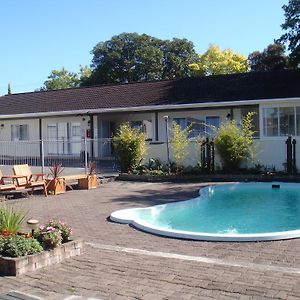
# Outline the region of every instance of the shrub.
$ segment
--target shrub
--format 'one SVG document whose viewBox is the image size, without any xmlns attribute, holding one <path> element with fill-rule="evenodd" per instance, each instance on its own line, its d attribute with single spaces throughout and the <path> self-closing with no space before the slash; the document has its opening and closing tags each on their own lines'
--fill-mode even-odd
<svg viewBox="0 0 300 300">
<path fill-rule="evenodd" d="M 215 145 L 217 150 L 221 158 L 224 170 L 235 170 L 239 169 L 242 161 L 250 158 L 252 154 L 253 138 L 254 131 L 251 130 L 252 126 L 252 122 L 254 113 L 250 112 L 243 118 L 242 122 L 242 126 L 243 127 L 239 128 L 234 120 L 227 123 L 221 125 L 219 129 L 216 130 Z"/>
<path fill-rule="evenodd" d="M 177 123 L 173 122 L 171 130 L 171 137 L 170 144 L 173 151 L 173 154 L 176 165 L 176 172 L 178 173 L 180 169 L 181 169 L 185 158 L 187 157 L 188 153 L 188 148 L 189 144 L 188 137 L 191 131 L 189 126 L 188 128 L 182 129 L 181 128 Z"/>
<path fill-rule="evenodd" d="M 53 249 L 56 247 L 61 245 L 62 241 L 62 235 L 60 230 L 51 226 L 45 226 L 41 225 L 39 229 L 41 229 L 35 233 L 34 237 L 37 239 L 44 249 L 48 250 L 49 249 Z"/>
<path fill-rule="evenodd" d="M 37 253 L 43 251 L 43 249 L 39 242 L 36 239 L 32 238 L 27 238 L 23 236 L 22 236 L 14 235 L 16 236 L 11 236 L 4 238 L 0 238 L 0 254 L 3 256 L 14 257 L 18 257 L 32 254 Z"/>
<path fill-rule="evenodd" d="M 69 238 L 72 234 L 72 228 L 68 225 L 66 223 L 59 221 L 52 220 L 43 226 L 46 227 L 52 227 L 60 231 L 62 238 L 62 243 L 69 241 Z"/>
<path fill-rule="evenodd" d="M 141 162 L 146 152 L 145 134 L 138 129 L 132 128 L 130 127 L 129 123 L 123 123 L 119 128 L 117 134 L 113 138 L 113 145 L 115 149 L 116 154 L 120 164 L 121 172 L 132 172 Z"/>
<path fill-rule="evenodd" d="M 5 232 L 6 235 L 15 234 L 19 231 L 22 223 L 25 217 L 25 214 L 19 211 L 18 211 L 13 207 L 9 207 L 5 206 L 5 207 L 0 208 L 0 233 Z"/>
</svg>

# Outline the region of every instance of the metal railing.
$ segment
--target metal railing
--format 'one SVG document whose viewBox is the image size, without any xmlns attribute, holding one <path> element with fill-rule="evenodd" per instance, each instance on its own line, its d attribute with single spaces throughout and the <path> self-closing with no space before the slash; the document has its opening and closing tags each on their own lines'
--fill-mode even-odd
<svg viewBox="0 0 300 300">
<path fill-rule="evenodd" d="M 114 163 L 115 159 L 112 146 L 111 139 L 107 138 L 108 139 L 82 139 L 74 140 L 70 139 L 48 140 L 26 141 L 0 141 L 0 165 L 6 165 L 27 164 L 31 166 L 39 166 L 43 169 L 57 163 L 62 163 L 64 167 L 79 168 L 87 168 L 89 161 L 94 161 L 99 169 L 101 166 L 106 167 L 115 168 Z"/>
</svg>

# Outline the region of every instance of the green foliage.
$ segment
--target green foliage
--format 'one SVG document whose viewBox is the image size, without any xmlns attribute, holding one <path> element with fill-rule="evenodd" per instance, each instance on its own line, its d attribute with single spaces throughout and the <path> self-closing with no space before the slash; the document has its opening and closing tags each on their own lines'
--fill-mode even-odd
<svg viewBox="0 0 300 300">
<path fill-rule="evenodd" d="M 40 89 L 43 90 L 55 90 L 69 88 L 78 87 L 80 82 L 80 79 L 78 78 L 78 74 L 71 72 L 67 71 L 64 67 L 60 70 L 52 70 L 51 74 L 48 76 L 48 80 L 44 81 L 44 86 Z"/>
<path fill-rule="evenodd" d="M 263 52 L 256 51 L 252 53 L 249 54 L 248 59 L 251 70 L 252 71 L 267 71 L 280 70 L 289 68 L 289 60 L 287 56 L 285 54 L 285 48 L 283 45 L 279 44 L 270 44 L 267 48 L 263 50 Z"/>
<path fill-rule="evenodd" d="M 15 234 L 20 231 L 20 228 L 23 221 L 26 215 L 22 212 L 18 211 L 13 207 L 5 206 L 1 208 L 0 209 L 0 232 L 5 231 L 10 234 Z"/>
<path fill-rule="evenodd" d="M 282 29 L 286 31 L 276 42 L 284 43 L 288 43 L 288 49 L 290 52 L 290 59 L 291 63 L 295 68 L 299 68 L 300 64 L 300 7 L 300 0 L 289 0 L 288 4 L 283 6 L 284 14 L 285 18 L 285 22 L 281 25 Z"/>
<path fill-rule="evenodd" d="M 146 135 L 138 129 L 132 128 L 128 122 L 121 125 L 120 126 L 117 133 L 113 138 L 113 143 L 115 151 L 121 167 L 121 172 L 131 172 L 140 164 L 143 159 L 146 152 L 146 145 L 145 141 Z"/>
<path fill-rule="evenodd" d="M 177 173 L 178 173 L 183 164 L 184 161 L 188 154 L 189 141 L 188 140 L 189 135 L 191 132 L 191 125 L 184 129 L 181 129 L 180 125 L 174 122 L 172 123 L 171 132 L 171 137 L 170 144 L 173 151 L 173 155 L 177 168 Z"/>
<path fill-rule="evenodd" d="M 43 251 L 42 247 L 37 240 L 33 238 L 29 238 L 22 236 L 14 235 L 16 236 L 11 236 L 4 238 L 0 238 L 0 254 L 3 256 L 14 257 L 18 257 L 32 254 L 37 253 Z"/>
<path fill-rule="evenodd" d="M 62 235 L 60 230 L 51 226 L 40 226 L 40 230 L 36 232 L 35 231 L 34 238 L 37 239 L 44 249 L 48 250 L 49 249 L 53 249 L 56 247 L 60 246 L 62 242 Z"/>
<path fill-rule="evenodd" d="M 92 65 L 92 73 L 89 79 L 86 80 L 81 84 L 86 85 L 108 83 L 123 83 L 143 81 L 166 79 L 180 78 L 188 76 L 190 72 L 188 65 L 196 61 L 197 57 L 193 44 L 189 41 L 185 39 L 161 40 L 145 34 L 140 35 L 136 33 L 123 33 L 113 37 L 109 40 L 97 44 L 92 51 L 93 56 Z"/>
<path fill-rule="evenodd" d="M 199 59 L 197 63 L 190 64 L 190 68 L 192 72 L 195 76 L 202 76 L 224 74 L 243 73 L 248 71 L 249 67 L 248 65 L 247 58 L 241 54 L 235 53 L 230 49 L 227 49 L 223 51 L 216 45 L 211 45 L 208 49 L 203 55 L 199 55 Z"/>
<path fill-rule="evenodd" d="M 251 130 L 254 113 L 250 111 L 244 118 L 242 122 L 242 128 L 239 128 L 234 120 L 221 125 L 219 129 L 216 130 L 215 145 L 217 150 L 221 158 L 224 170 L 238 170 L 242 161 L 251 157 L 252 153 L 253 139 L 254 131 Z"/>
</svg>

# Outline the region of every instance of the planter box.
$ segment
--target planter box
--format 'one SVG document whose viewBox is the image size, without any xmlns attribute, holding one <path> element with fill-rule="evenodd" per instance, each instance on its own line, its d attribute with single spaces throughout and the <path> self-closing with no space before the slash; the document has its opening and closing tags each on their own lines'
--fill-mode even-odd
<svg viewBox="0 0 300 300">
<path fill-rule="evenodd" d="M 81 189 L 92 189 L 97 188 L 97 176 L 95 175 L 87 175 L 87 177 L 83 179 L 79 179 L 78 182 L 78 188 Z"/>
<path fill-rule="evenodd" d="M 66 189 L 66 183 L 64 179 L 62 178 L 57 178 L 55 179 L 46 179 L 46 181 L 47 191 L 49 195 L 56 195 L 65 193 Z"/>
<path fill-rule="evenodd" d="M 62 261 L 67 258 L 73 257 L 82 254 L 84 242 L 81 240 L 76 240 L 65 243 L 58 247 L 52 250 L 46 251 L 31 255 L 20 257 L 15 258 L 5 257 L 0 256 L 0 275 L 5 276 L 17 276 L 25 273 L 30 271 L 34 271 L 38 269 L 60 263 Z"/>
</svg>

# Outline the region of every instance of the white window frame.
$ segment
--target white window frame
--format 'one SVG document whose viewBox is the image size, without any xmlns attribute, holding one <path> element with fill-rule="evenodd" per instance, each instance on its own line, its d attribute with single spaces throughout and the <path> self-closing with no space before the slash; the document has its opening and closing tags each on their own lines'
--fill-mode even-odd
<svg viewBox="0 0 300 300">
<path fill-rule="evenodd" d="M 11 141 L 28 141 L 30 139 L 29 136 L 29 124 L 11 124 Z M 26 126 L 27 130 L 27 133 L 25 138 L 21 138 L 21 126 Z M 16 135 L 17 136 L 13 137 L 13 133 L 15 130 Z"/>
<path fill-rule="evenodd" d="M 260 130 L 260 139 L 269 140 L 284 140 L 289 136 L 280 136 L 280 116 L 279 112 L 280 108 L 291 107 L 295 108 L 294 109 L 294 116 L 295 137 L 299 137 L 300 135 L 297 135 L 297 127 L 296 108 L 300 107 L 300 103 L 287 103 L 273 104 L 269 104 L 259 105 L 259 112 L 260 118 L 259 122 Z M 278 116 L 277 120 L 278 124 L 278 135 L 276 136 L 265 136 L 264 133 L 264 109 L 267 108 L 277 108 L 278 110 Z"/>
</svg>

